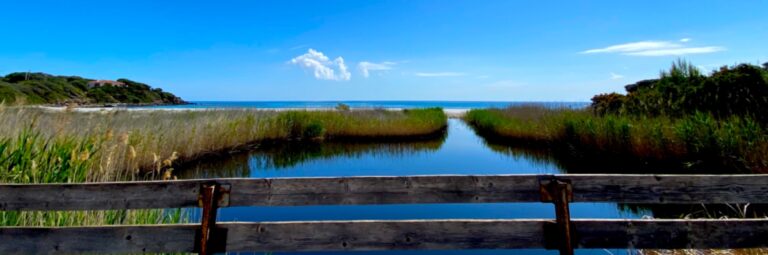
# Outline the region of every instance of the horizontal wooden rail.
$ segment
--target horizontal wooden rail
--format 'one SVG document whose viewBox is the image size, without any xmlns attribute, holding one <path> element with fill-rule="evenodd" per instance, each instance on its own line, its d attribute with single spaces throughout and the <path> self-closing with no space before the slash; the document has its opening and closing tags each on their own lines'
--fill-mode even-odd
<svg viewBox="0 0 768 255">
<path fill-rule="evenodd" d="M 553 220 L 404 220 L 400 221 L 340 221 L 219 223 L 217 227 L 227 232 L 226 246 L 220 248 L 227 251 L 339 251 L 362 250 L 414 250 L 548 248 L 554 240 L 546 240 L 547 225 L 555 224 Z M 768 247 L 768 219 L 740 219 L 736 220 L 573 220 L 574 244 L 579 248 L 628 248 L 643 249 Z M 199 225 L 191 224 L 171 225 L 115 226 L 44 228 L 0 228 L 0 253 L 7 254 L 96 253 L 185 252 L 194 252 L 194 238 Z"/>
<path fill-rule="evenodd" d="M 294 178 L 252 179 L 221 179 L 73 184 L 0 184 L 0 210 L 85 210 L 198 207 L 200 187 L 205 184 L 217 184 L 225 186 L 227 190 L 219 206 L 235 206 L 365 204 L 459 203 L 532 202 L 541 202 L 540 184 L 542 180 L 548 180 L 553 178 L 569 180 L 572 185 L 572 202 L 602 202 L 668 204 L 768 203 L 768 175 L 506 175 L 448 176 Z"/>
</svg>

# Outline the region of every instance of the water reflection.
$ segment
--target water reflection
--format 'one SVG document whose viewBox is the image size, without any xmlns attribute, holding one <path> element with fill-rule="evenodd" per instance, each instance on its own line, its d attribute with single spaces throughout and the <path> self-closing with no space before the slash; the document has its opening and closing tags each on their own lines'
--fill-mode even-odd
<svg viewBox="0 0 768 255">
<path fill-rule="evenodd" d="M 335 142 L 331 141 L 312 143 L 265 143 L 249 152 L 196 163 L 179 172 L 181 178 L 226 177 L 307 177 L 330 176 L 379 176 L 457 174 L 542 174 L 561 173 L 561 169 L 547 159 L 523 155 L 516 156 L 494 152 L 461 120 L 450 119 L 447 133 L 440 137 L 420 141 L 404 142 Z M 554 210 L 552 204 L 538 203 L 477 203 L 473 204 L 404 204 L 368 205 L 302 206 L 298 207 L 284 206 L 240 207 L 221 208 L 218 215 L 221 221 L 299 221 L 303 220 L 434 219 L 509 219 L 554 218 Z M 640 216 L 617 210 L 614 203 L 578 203 L 572 205 L 571 211 L 573 218 L 635 218 Z M 462 251 L 405 251 L 363 252 L 354 254 L 556 254 L 556 251 L 532 250 L 500 250 L 488 251 L 466 250 Z M 606 254 L 603 250 L 579 254 Z"/>
<path fill-rule="evenodd" d="M 181 172 L 179 177 L 183 179 L 200 178 L 248 177 L 252 176 L 251 170 L 284 170 L 309 161 L 334 159 L 339 157 L 357 159 L 365 157 L 384 158 L 402 157 L 408 155 L 415 155 L 425 152 L 433 152 L 439 150 L 445 141 L 446 133 L 442 133 L 438 136 L 414 141 L 377 142 L 369 141 L 358 142 L 352 141 L 321 141 L 299 142 L 267 142 L 259 145 L 249 152 L 227 155 L 215 160 L 208 160 L 197 163 Z"/>
<path fill-rule="evenodd" d="M 482 138 L 484 144 L 492 151 L 515 158 L 524 158 L 531 161 L 553 164 L 567 173 L 585 174 L 592 173 L 625 174 L 635 173 L 640 174 L 662 174 L 667 173 L 710 174 L 723 173 L 711 170 L 717 168 L 713 167 L 708 170 L 693 170 L 685 167 L 683 162 L 673 160 L 650 162 L 635 158 L 628 158 L 617 155 L 609 155 L 573 150 L 569 148 L 556 148 L 538 145 L 526 144 L 491 136 L 475 130 L 476 134 Z M 731 218 L 761 218 L 768 216 L 768 205 L 762 204 L 709 204 L 679 205 L 667 204 L 663 205 L 655 204 L 616 204 L 618 210 L 632 215 L 652 216 L 656 218 L 720 218 L 724 217 Z"/>
</svg>

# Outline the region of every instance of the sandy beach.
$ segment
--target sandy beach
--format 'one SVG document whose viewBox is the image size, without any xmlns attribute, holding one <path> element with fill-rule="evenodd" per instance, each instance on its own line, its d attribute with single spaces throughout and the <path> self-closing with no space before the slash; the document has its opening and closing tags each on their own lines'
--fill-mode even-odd
<svg viewBox="0 0 768 255">
<path fill-rule="evenodd" d="M 97 112 L 120 111 L 204 111 L 227 110 L 246 110 L 269 111 L 288 111 L 293 110 L 316 111 L 338 111 L 334 108 L 245 108 L 166 108 L 160 107 L 156 108 L 140 107 L 75 107 L 70 110 L 81 112 Z M 471 109 L 442 109 L 448 118 L 461 118 Z M 50 111 L 64 111 L 69 108 L 62 106 L 33 106 L 33 107 Z M 400 111 L 404 108 L 353 108 L 350 110 L 354 111 L 380 109 L 392 111 Z"/>
</svg>

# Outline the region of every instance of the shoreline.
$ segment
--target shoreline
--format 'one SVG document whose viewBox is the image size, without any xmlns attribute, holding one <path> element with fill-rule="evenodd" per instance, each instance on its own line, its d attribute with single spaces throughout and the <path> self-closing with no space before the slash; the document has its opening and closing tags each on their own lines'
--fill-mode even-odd
<svg viewBox="0 0 768 255">
<path fill-rule="evenodd" d="M 215 111 L 238 110 L 271 111 L 339 111 L 338 109 L 332 108 L 262 108 L 240 107 L 204 108 L 187 108 L 183 107 L 175 108 L 168 107 L 168 108 L 159 107 L 155 108 L 145 107 L 79 107 L 69 108 L 65 106 L 32 106 L 30 107 L 51 111 L 65 111 L 70 110 L 80 112 L 97 112 L 120 111 Z M 442 109 L 448 118 L 463 118 L 470 109 L 466 108 L 452 108 L 448 109 Z M 408 108 L 351 108 L 350 111 L 362 111 L 380 109 L 391 111 L 401 111 Z"/>
</svg>

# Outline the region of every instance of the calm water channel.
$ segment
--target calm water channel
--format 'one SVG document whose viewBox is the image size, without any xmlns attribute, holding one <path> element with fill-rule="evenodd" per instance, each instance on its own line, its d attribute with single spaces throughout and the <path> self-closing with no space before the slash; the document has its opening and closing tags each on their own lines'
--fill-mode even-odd
<svg viewBox="0 0 768 255">
<path fill-rule="evenodd" d="M 428 141 L 399 143 L 342 143 L 328 142 L 316 144 L 294 144 L 286 143 L 262 146 L 250 152 L 230 156 L 226 158 L 203 162 L 189 167 L 180 173 L 182 178 L 227 177 L 306 177 L 329 176 L 386 176 L 442 174 L 519 174 L 564 173 L 557 165 L 545 159 L 506 152 L 504 147 L 497 146 L 489 147 L 473 130 L 460 120 L 450 118 L 447 134 L 443 137 Z M 223 208 L 218 215 L 221 221 L 270 221 L 388 219 L 436 219 L 459 218 L 486 219 L 509 218 L 554 218 L 554 210 L 552 205 L 540 203 L 495 203 L 487 204 L 376 205 L 279 207 Z M 634 213 L 621 210 L 616 204 L 604 203 L 585 204 L 577 203 L 571 206 L 573 218 L 636 218 L 651 213 L 646 212 Z M 405 251 L 383 252 L 358 252 L 346 254 L 557 254 L 557 251 L 533 250 L 469 250 L 465 251 Z M 627 251 L 583 250 L 576 254 L 625 254 Z M 310 253 L 315 254 L 334 254 L 330 253 Z"/>
</svg>

